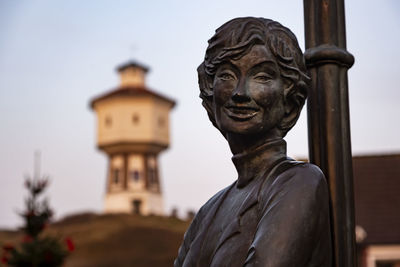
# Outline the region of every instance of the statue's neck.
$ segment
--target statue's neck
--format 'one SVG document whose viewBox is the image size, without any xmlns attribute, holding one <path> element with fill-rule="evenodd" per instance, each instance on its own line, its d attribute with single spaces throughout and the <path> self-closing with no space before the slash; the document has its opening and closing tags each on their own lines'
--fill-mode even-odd
<svg viewBox="0 0 400 267">
<path fill-rule="evenodd" d="M 231 152 L 235 155 L 250 152 L 266 143 L 269 143 L 276 140 L 281 140 L 282 136 L 281 132 L 276 128 L 271 129 L 267 132 L 261 132 L 253 134 L 246 134 L 226 133 L 225 136 L 229 144 Z"/>
<path fill-rule="evenodd" d="M 241 188 L 247 185 L 251 181 L 264 175 L 266 171 L 270 170 L 273 165 L 278 161 L 286 157 L 286 143 L 282 138 L 269 141 L 260 145 L 236 154 L 231 158 L 237 170 L 238 174 L 238 178 L 237 187 Z"/>
</svg>

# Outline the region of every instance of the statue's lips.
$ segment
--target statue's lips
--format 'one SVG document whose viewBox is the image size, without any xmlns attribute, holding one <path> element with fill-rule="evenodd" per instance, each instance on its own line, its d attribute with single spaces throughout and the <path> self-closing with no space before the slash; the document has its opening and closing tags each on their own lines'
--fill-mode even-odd
<svg viewBox="0 0 400 267">
<path fill-rule="evenodd" d="M 258 113 L 259 109 L 260 108 L 249 106 L 227 106 L 226 108 L 225 106 L 226 114 L 232 119 L 241 121 L 248 120 L 254 117 Z"/>
</svg>

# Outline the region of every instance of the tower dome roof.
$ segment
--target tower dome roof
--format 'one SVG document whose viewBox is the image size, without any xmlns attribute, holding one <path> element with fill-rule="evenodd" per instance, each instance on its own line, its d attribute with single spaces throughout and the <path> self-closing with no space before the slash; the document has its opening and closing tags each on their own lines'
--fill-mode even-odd
<svg viewBox="0 0 400 267">
<path fill-rule="evenodd" d="M 134 60 L 131 60 L 129 61 L 118 66 L 117 66 L 116 70 L 119 72 L 123 71 L 128 68 L 138 68 L 142 70 L 146 73 L 150 70 L 149 67 L 145 66 L 145 65 Z"/>
</svg>

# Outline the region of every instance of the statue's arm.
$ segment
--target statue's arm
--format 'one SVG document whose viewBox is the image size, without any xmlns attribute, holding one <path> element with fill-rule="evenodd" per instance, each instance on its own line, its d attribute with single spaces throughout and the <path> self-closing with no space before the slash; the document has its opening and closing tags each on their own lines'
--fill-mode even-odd
<svg viewBox="0 0 400 267">
<path fill-rule="evenodd" d="M 330 240 L 328 194 L 327 184 L 322 173 L 316 166 L 306 164 L 292 168 L 279 176 L 274 183 L 271 190 L 261 197 L 262 201 L 261 205 L 262 211 L 260 220 L 251 246 L 248 253 L 244 266 L 248 267 L 253 266 L 283 267 L 294 266 L 330 266 Z"/>
</svg>

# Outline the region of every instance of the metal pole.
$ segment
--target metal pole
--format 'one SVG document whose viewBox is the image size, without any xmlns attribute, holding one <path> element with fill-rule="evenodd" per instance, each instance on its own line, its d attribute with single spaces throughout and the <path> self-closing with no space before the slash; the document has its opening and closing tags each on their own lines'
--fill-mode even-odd
<svg viewBox="0 0 400 267">
<path fill-rule="evenodd" d="M 354 228 L 354 207 L 352 167 L 348 97 L 347 70 L 354 64 L 354 58 L 346 49 L 344 0 L 304 0 L 304 14 L 306 47 L 305 58 L 312 80 L 308 101 L 308 124 L 310 161 L 320 167 L 326 176 L 329 186 L 330 193 L 331 223 L 333 246 L 334 251 L 333 266 L 340 267 L 356 267 Z"/>
</svg>

